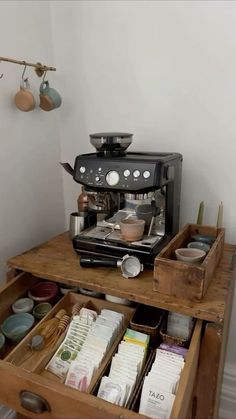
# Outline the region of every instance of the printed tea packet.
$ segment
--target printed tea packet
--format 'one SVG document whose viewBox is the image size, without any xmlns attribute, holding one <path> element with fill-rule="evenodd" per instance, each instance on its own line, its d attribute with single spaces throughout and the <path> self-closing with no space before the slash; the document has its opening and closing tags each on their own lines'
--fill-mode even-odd
<svg viewBox="0 0 236 419">
<path fill-rule="evenodd" d="M 149 372 L 145 378 L 142 390 L 139 411 L 142 414 L 154 419 L 168 419 L 171 413 L 181 374 L 185 363 L 184 358 L 186 354 L 186 351 L 179 350 L 175 347 L 167 351 L 168 345 L 162 344 L 156 351 L 155 359 Z"/>
<path fill-rule="evenodd" d="M 131 395 L 133 391 L 138 378 L 142 370 L 146 354 L 149 341 L 149 336 L 145 334 L 134 331 L 130 329 L 127 329 L 123 339 L 118 348 L 118 352 L 113 356 L 110 368 L 109 376 L 103 376 L 100 385 L 98 393 L 98 397 L 115 404 L 125 407 L 129 401 Z"/>
</svg>

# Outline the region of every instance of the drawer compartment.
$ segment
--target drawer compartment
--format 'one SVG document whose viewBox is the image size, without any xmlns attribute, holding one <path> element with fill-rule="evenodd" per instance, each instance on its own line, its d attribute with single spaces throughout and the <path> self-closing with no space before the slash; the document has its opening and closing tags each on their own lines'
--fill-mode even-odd
<svg viewBox="0 0 236 419">
<path fill-rule="evenodd" d="M 170 418 L 188 419 L 189 408 L 191 403 L 194 386 L 197 372 L 202 326 L 202 321 L 197 319 L 193 332 L 186 358 L 184 368 L 181 374 L 177 392 L 173 406 Z M 137 382 L 132 395 L 131 396 L 128 406 L 129 409 L 136 412 L 137 416 L 141 417 L 142 415 L 138 414 L 141 394 L 144 379 L 150 369 L 155 358 L 155 351 L 151 350 L 145 364 L 142 372 Z M 102 376 L 109 374 L 110 364 L 109 364 L 104 374 L 100 376 L 96 386 L 93 390 L 93 394 L 96 395 L 99 387 Z M 127 412 L 127 408 L 123 410 Z M 116 406 L 110 403 L 112 406 Z"/>
<path fill-rule="evenodd" d="M 102 373 L 123 336 L 134 310 L 133 308 L 111 303 L 106 301 L 95 298 L 91 298 L 80 294 L 69 293 L 61 299 L 41 322 L 28 334 L 6 358 L 5 360 L 17 366 L 19 366 L 30 372 L 34 372 L 38 374 L 54 381 L 63 382 L 64 380 L 47 370 L 45 370 L 45 367 L 54 354 L 66 335 L 66 331 L 63 333 L 53 346 L 50 346 L 38 351 L 32 351 L 29 345 L 33 336 L 39 334 L 38 330 L 42 327 L 44 322 L 54 317 L 57 312 L 61 309 L 65 309 L 70 317 L 71 315 L 72 307 L 78 303 L 93 309 L 99 313 L 102 308 L 113 310 L 124 314 L 124 323 L 122 329 L 106 354 L 90 385 L 89 391 L 94 385 L 97 379 L 96 377 L 102 374 Z"/>
<path fill-rule="evenodd" d="M 31 418 L 38 417 L 38 413 L 32 411 L 28 412 L 24 407 L 24 392 L 29 392 L 33 397 L 38 396 L 47 401 L 48 410 L 42 411 L 42 417 L 51 418 L 71 418 L 78 419 L 79 417 L 104 418 L 104 403 L 101 407 L 97 398 L 87 399 L 88 395 L 73 389 L 64 385 L 58 377 L 44 369 L 64 337 L 63 334 L 57 345 L 52 348 L 35 351 L 32 356 L 28 357 L 32 353 L 28 345 L 32 337 L 37 334 L 37 330 L 43 324 L 43 319 L 17 346 L 0 364 L 0 385 L 7 373 L 11 380 L 8 379 L 7 391 L 2 393 L 1 399 L 4 403 L 14 407 L 16 411 L 21 413 Z M 134 310 L 133 308 L 120 305 L 78 294 L 69 293 L 60 300 L 45 318 L 46 320 L 52 317 L 59 309 L 64 308 L 70 313 L 72 308 L 75 303 L 88 303 L 99 312 L 103 308 L 113 310 L 124 314 L 124 323 L 123 328 L 107 353 L 91 384 L 91 388 L 94 387 L 97 375 L 101 375 L 106 368 L 121 339 L 128 325 Z M 122 409 L 118 408 L 117 413 L 113 413 L 112 407 L 108 417 L 120 417 Z M 12 405 L 13 400 L 9 401 L 9 393 L 15 393 L 14 400 L 14 404 Z M 136 417 L 131 413 L 131 417 Z M 31 393 L 33 388 L 34 394 Z"/>
<path fill-rule="evenodd" d="M 32 274 L 28 273 L 21 273 L 10 281 L 0 289 L 0 302 L 1 300 L 0 309 L 0 324 L 2 324 L 5 319 L 9 316 L 14 314 L 12 310 L 12 304 L 20 298 L 27 297 L 29 289 L 30 289 L 36 284 L 40 282 L 45 281 L 41 278 L 35 278 Z M 5 346 L 3 351 L 1 351 L 1 359 L 5 357 L 16 347 L 16 343 L 13 342 L 6 338 Z M 34 328 L 37 323 L 36 319 L 33 328 Z M 58 300 L 61 298 L 58 294 Z"/>
<path fill-rule="evenodd" d="M 52 316 L 61 308 L 68 308 L 78 301 L 85 302 L 89 300 L 97 307 L 106 308 L 124 313 L 127 326 L 134 311 L 132 307 L 122 306 L 106 301 L 77 294 L 69 293 L 61 299 L 38 325 L 0 362 L 1 403 L 9 406 L 21 414 L 31 419 L 37 418 L 50 419 L 106 419 L 121 419 L 132 419 L 144 417 L 135 411 L 117 406 L 102 400 L 91 394 L 81 392 L 66 386 L 55 376 L 43 369 L 57 348 L 55 348 L 49 353 L 38 352 L 35 357 L 22 361 L 29 349 L 27 345 L 41 323 Z M 181 419 L 186 417 L 193 390 L 193 386 L 196 374 L 202 322 L 198 320 L 193 333 L 184 369 L 182 373 L 171 417 Z M 4 302 L 5 318 L 8 314 L 7 310 L 16 299 L 24 295 L 28 289 L 37 279 L 28 274 L 23 274 L 16 279 L 10 282 L 7 287 L 18 284 L 18 291 L 11 299 L 9 291 L 6 295 L 8 299 L 8 305 L 0 294 L 0 300 Z M 25 408 L 24 392 L 29 392 L 33 398 L 37 396 L 47 401 L 39 414 Z M 117 347 L 118 341 L 122 338 L 123 330 L 107 354 L 98 373 L 100 377 L 104 374 Z M 94 377 L 95 382 L 99 377 Z"/>
<path fill-rule="evenodd" d="M 177 392 L 170 417 L 172 419 L 176 418 L 183 419 L 189 419 L 189 410 L 190 406 L 195 382 L 197 371 L 198 362 L 200 345 L 202 325 L 202 321 L 197 320 L 187 354 L 184 368 L 181 374 Z M 148 364 L 138 388 L 133 398 L 132 402 L 131 407 L 134 411 L 138 412 L 139 408 L 142 389 L 145 377 L 151 368 L 155 358 L 155 352 L 153 352 L 150 357 Z"/>
</svg>

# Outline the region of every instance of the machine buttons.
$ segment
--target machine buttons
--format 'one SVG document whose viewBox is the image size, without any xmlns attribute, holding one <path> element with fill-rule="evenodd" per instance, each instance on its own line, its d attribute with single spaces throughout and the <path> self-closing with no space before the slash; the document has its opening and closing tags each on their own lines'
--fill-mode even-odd
<svg viewBox="0 0 236 419">
<path fill-rule="evenodd" d="M 96 176 L 95 179 L 96 182 L 98 182 L 102 179 L 98 176 Z"/>
<path fill-rule="evenodd" d="M 146 180 L 147 179 L 149 178 L 151 174 L 150 171 L 146 170 L 143 172 L 143 176 Z"/>
<path fill-rule="evenodd" d="M 126 170 L 125 169 L 123 173 L 124 177 L 126 177 L 130 176 L 130 171 L 131 170 L 127 169 Z"/>
<path fill-rule="evenodd" d="M 120 179 L 119 173 L 116 171 L 109 171 L 106 176 L 106 181 L 109 186 L 114 186 L 118 184 Z"/>
<path fill-rule="evenodd" d="M 85 173 L 86 170 L 84 166 L 81 166 L 79 170 L 81 174 L 82 172 L 82 174 Z"/>
<path fill-rule="evenodd" d="M 138 178 L 140 175 L 140 171 L 139 170 L 135 170 L 133 173 L 134 178 Z"/>
</svg>

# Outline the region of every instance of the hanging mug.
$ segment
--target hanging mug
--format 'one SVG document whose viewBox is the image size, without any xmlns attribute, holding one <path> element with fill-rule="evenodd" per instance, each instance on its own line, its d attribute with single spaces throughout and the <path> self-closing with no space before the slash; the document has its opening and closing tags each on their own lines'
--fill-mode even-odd
<svg viewBox="0 0 236 419">
<path fill-rule="evenodd" d="M 50 86 L 48 81 L 43 81 L 40 86 L 40 108 L 44 110 L 45 111 L 50 111 L 59 107 L 60 107 L 62 100 L 60 95 L 54 88 L 50 87 Z"/>
<path fill-rule="evenodd" d="M 15 104 L 18 109 L 22 111 L 26 112 L 30 111 L 34 109 L 36 105 L 36 99 L 34 93 L 30 87 L 30 85 L 27 78 L 26 80 L 22 80 L 20 85 L 20 89 L 16 94 L 14 98 Z"/>
</svg>

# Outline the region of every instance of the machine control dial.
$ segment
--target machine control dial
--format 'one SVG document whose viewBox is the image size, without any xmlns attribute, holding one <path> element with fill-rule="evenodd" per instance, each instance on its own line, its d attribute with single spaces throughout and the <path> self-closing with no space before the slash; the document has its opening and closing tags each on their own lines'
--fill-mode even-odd
<svg viewBox="0 0 236 419">
<path fill-rule="evenodd" d="M 85 173 L 86 170 L 84 166 L 81 166 L 79 170 L 81 174 L 82 172 L 82 174 Z"/>
<path fill-rule="evenodd" d="M 127 169 L 126 170 L 125 169 L 123 173 L 124 177 L 126 177 L 130 176 L 130 171 L 131 170 Z"/>
<path fill-rule="evenodd" d="M 146 180 L 147 179 L 149 178 L 151 174 L 150 171 L 146 170 L 143 172 L 143 176 Z"/>
<path fill-rule="evenodd" d="M 111 171 L 109 171 L 106 176 L 106 181 L 109 186 L 115 186 L 119 183 L 120 177 L 118 172 L 113 170 Z"/>
<path fill-rule="evenodd" d="M 134 178 L 138 178 L 140 175 L 140 171 L 139 170 L 135 170 L 133 173 Z"/>
</svg>

